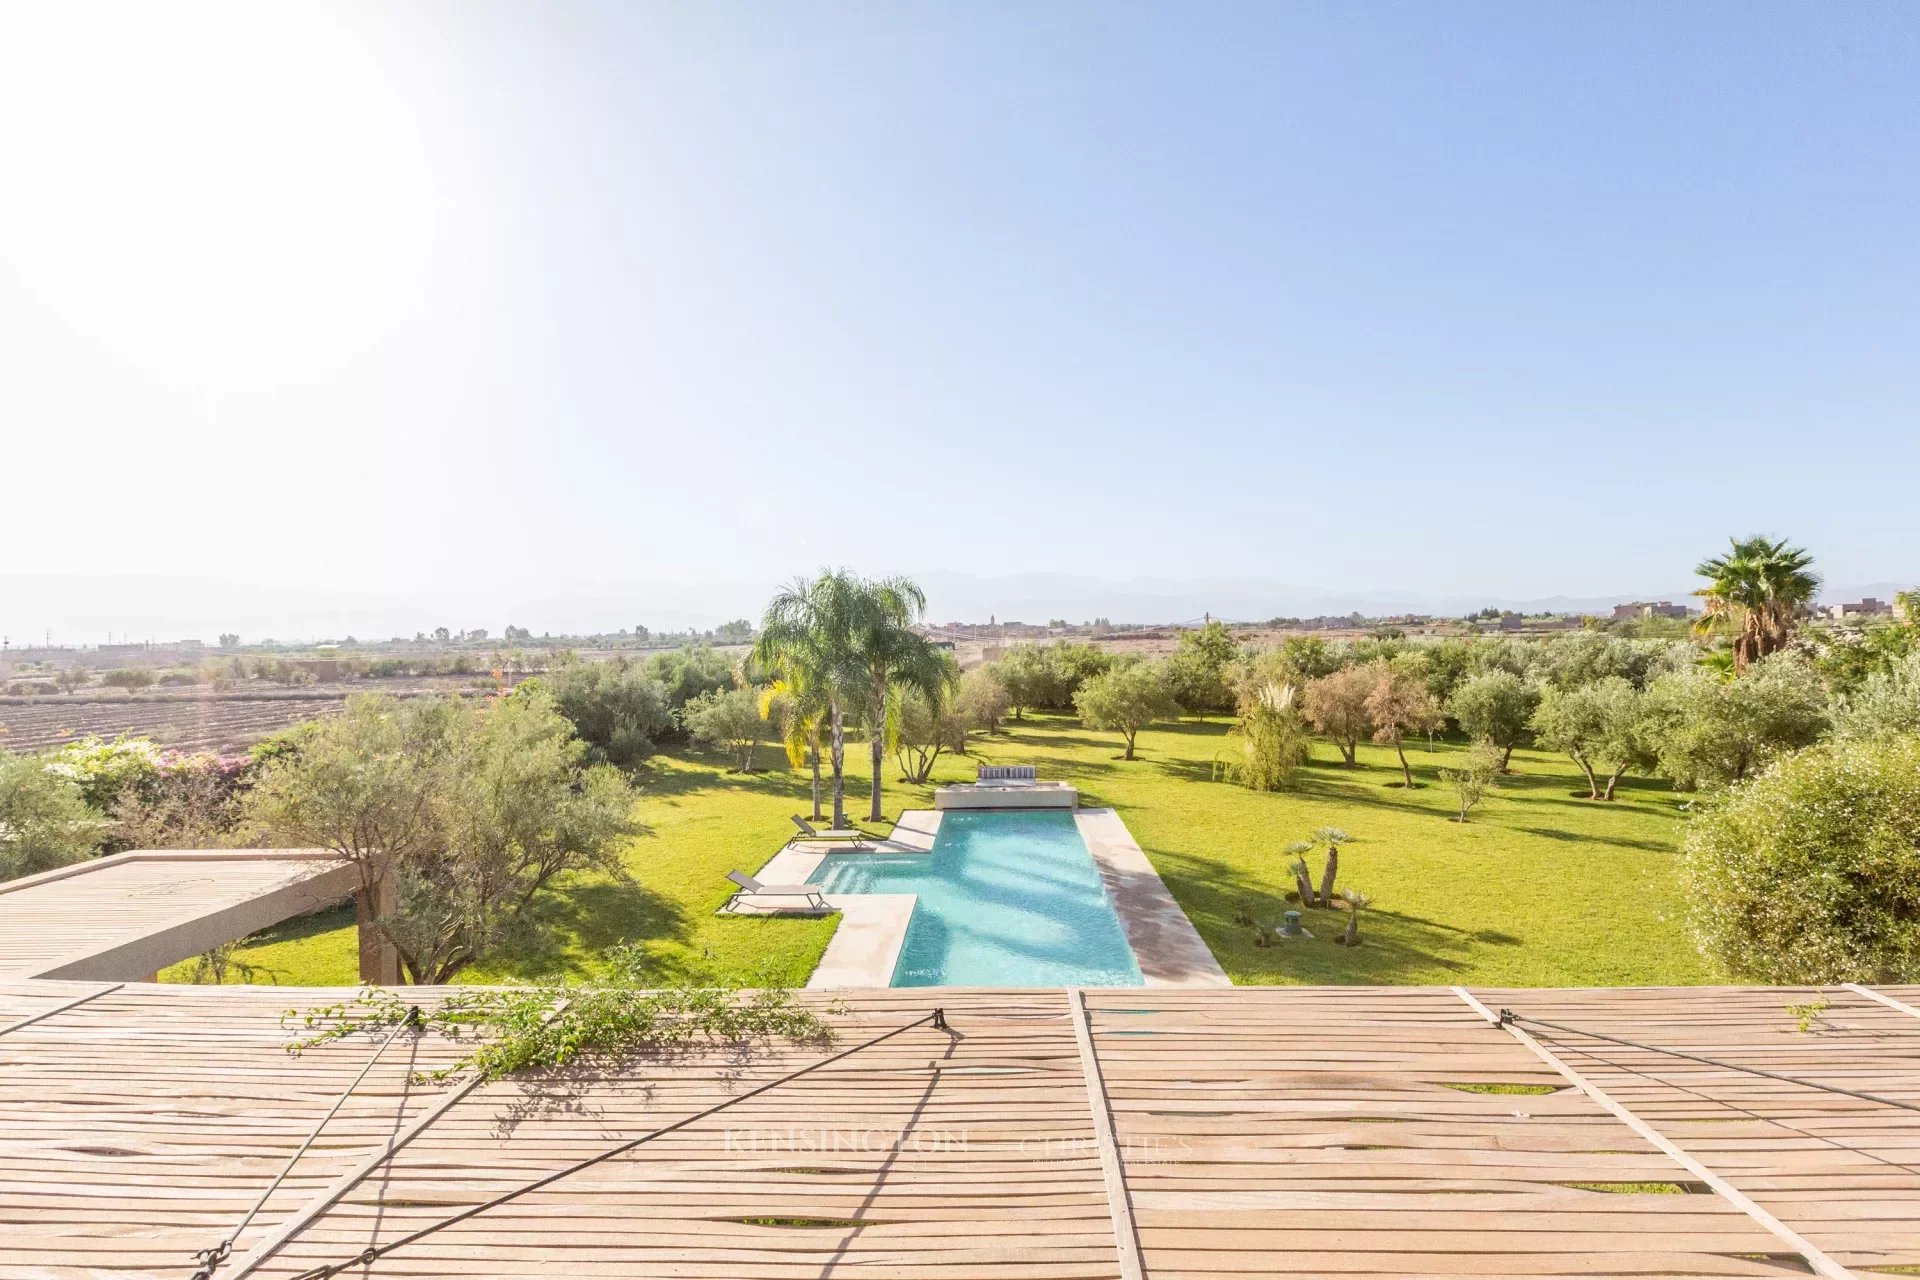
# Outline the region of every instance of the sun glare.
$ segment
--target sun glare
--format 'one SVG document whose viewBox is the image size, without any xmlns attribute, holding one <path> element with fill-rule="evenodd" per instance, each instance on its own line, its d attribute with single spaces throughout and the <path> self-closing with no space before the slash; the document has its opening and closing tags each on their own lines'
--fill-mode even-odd
<svg viewBox="0 0 1920 1280">
<path fill-rule="evenodd" d="M 47 320 L 150 375 L 213 392 L 273 386 L 354 360 L 421 291 L 433 188 L 410 106 L 386 82 L 370 53 L 329 9 L 250 4 L 14 7 L 0 23 L 0 106 L 8 159 L 0 173 L 0 265 Z"/>
</svg>

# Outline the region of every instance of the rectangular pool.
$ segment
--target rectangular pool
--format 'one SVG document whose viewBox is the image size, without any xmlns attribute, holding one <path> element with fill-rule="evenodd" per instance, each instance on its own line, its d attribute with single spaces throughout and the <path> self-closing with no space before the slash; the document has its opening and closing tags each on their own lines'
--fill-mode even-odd
<svg viewBox="0 0 1920 1280">
<path fill-rule="evenodd" d="M 931 853 L 906 855 L 832 854 L 824 858 L 809 880 L 830 893 L 911 893 L 919 895 L 890 985 L 1035 987 L 1143 985 L 1141 973 L 1093 860 L 1069 811 L 944 811 Z"/>
</svg>

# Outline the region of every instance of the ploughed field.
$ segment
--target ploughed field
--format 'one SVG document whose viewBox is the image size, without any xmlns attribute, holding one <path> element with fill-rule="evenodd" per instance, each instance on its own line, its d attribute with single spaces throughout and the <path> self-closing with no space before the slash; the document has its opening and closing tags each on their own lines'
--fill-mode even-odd
<svg viewBox="0 0 1920 1280">
<path fill-rule="evenodd" d="M 345 695 L 317 695 L 304 691 L 296 695 L 173 694 L 115 698 L 81 697 L 0 697 L 0 746 L 18 752 L 49 748 L 89 736 L 112 738 L 122 734 L 150 737 L 163 746 L 183 751 L 237 751 L 292 725 L 341 709 Z"/>
<path fill-rule="evenodd" d="M 133 694 L 86 691 L 71 695 L 0 696 L 0 748 L 20 752 L 48 749 L 93 735 L 109 739 L 121 735 L 149 737 L 161 746 L 182 751 L 236 752 L 295 724 L 339 711 L 352 692 L 380 692 L 402 697 L 454 690 L 459 685 L 426 681 L 368 681 L 311 686 L 299 689 L 216 692 L 206 687 Z"/>
</svg>

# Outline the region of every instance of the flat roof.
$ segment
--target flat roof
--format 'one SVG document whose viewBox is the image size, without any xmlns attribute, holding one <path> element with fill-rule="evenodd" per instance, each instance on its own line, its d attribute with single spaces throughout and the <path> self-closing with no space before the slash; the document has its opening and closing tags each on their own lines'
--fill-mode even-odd
<svg viewBox="0 0 1920 1280">
<path fill-rule="evenodd" d="M 0 976 L 136 980 L 223 943 L 341 900 L 357 886 L 355 868 L 335 854 L 319 850 L 138 850 L 95 859 L 0 885 Z"/>
<path fill-rule="evenodd" d="M 762 1280 L 869 1275 L 898 1280 L 1212 1279 L 1225 1276 L 1775 1276 L 1920 1266 L 1920 1112 L 1920 988 L 1523 990 L 1285 987 L 1061 990 L 871 990 L 800 997 L 843 1005 L 834 1048 L 700 1049 L 479 1086 L 410 1084 L 408 1070 L 445 1063 L 459 1048 L 436 1033 L 407 1034 L 374 1066 L 216 1274 L 288 1277 L 353 1255 L 899 1027 L 899 1034 L 345 1274 L 411 1276 L 703 1277 Z M 0 1276 L 180 1276 L 241 1217 L 366 1063 L 375 1038 L 358 1036 L 289 1058 L 282 1012 L 338 1001 L 341 990 L 0 981 Z M 1588 1031 L 1887 1098 L 1873 1101 L 1593 1039 Z M 1505 1028 L 1482 1014 L 1505 1006 L 1531 1020 Z M 1827 1001 L 1805 1031 L 1787 1007 Z M 951 1032 L 919 1022 L 937 1004 Z M 428 1004 L 452 989 L 409 992 Z"/>
</svg>

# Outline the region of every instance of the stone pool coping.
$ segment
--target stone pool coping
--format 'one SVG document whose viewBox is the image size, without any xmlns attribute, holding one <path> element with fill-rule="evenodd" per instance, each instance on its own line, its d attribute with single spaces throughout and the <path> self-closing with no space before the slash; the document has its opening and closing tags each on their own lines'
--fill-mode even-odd
<svg viewBox="0 0 1920 1280">
<path fill-rule="evenodd" d="M 1082 808 L 1075 812 L 1075 823 L 1101 874 L 1146 986 L 1231 987 L 1232 983 L 1114 808 Z"/>
<path fill-rule="evenodd" d="M 1146 986 L 1230 987 L 1230 980 L 1114 809 L 1076 809 L 1075 824 L 1100 873 Z M 915 894 L 827 894 L 826 901 L 842 914 L 839 926 L 806 985 L 810 989 L 889 987 L 917 898 Z M 847 848 L 844 842 L 796 841 L 780 849 L 755 875 L 765 883 L 805 884 L 829 853 L 897 855 L 932 851 L 944 813 L 938 810 L 904 810 L 890 837 L 860 851 Z"/>
</svg>

